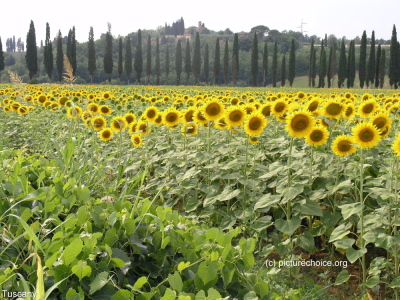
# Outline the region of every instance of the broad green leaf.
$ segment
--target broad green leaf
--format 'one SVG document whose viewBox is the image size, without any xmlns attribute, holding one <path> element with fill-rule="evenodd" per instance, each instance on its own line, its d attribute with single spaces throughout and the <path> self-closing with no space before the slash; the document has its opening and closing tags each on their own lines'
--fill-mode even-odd
<svg viewBox="0 0 400 300">
<path fill-rule="evenodd" d="M 311 200 L 305 201 L 307 200 L 302 200 L 302 201 L 295 203 L 293 209 L 294 207 L 294 210 L 298 211 L 302 214 L 307 216 L 311 215 L 314 216 L 318 216 L 322 217 L 323 215 L 322 211 L 318 202 L 314 201 L 309 201 Z"/>
<path fill-rule="evenodd" d="M 197 271 L 197 275 L 198 275 L 205 285 L 210 282 L 216 279 L 217 277 L 218 268 L 216 263 L 214 262 L 210 262 L 208 265 L 206 262 L 201 262 Z"/>
<path fill-rule="evenodd" d="M 313 235 L 308 231 L 305 231 L 305 232 L 298 236 L 297 241 L 299 246 L 305 250 L 310 253 L 314 250 L 315 244 Z"/>
<path fill-rule="evenodd" d="M 185 269 L 190 266 L 190 262 L 185 262 L 187 263 L 181 262 L 177 265 L 179 266 L 177 267 L 179 272 L 183 271 Z"/>
<path fill-rule="evenodd" d="M 295 198 L 297 196 L 302 193 L 304 189 L 304 185 L 302 184 L 295 184 L 295 185 L 284 189 L 283 194 L 282 193 L 283 197 L 287 200 L 291 200 Z"/>
<path fill-rule="evenodd" d="M 9 216 L 15 217 L 20 223 L 23 227 L 24 229 L 27 233 L 29 237 L 35 244 L 38 248 L 39 249 L 43 252 L 43 249 L 41 244 L 39 240 L 32 229 L 31 228 L 22 218 L 16 215 L 10 214 Z"/>
<path fill-rule="evenodd" d="M 245 294 L 243 299 L 246 300 L 257 300 L 259 299 L 254 291 L 252 291 L 248 292 L 247 294 Z"/>
<path fill-rule="evenodd" d="M 172 275 L 171 273 L 168 277 L 168 281 L 171 287 L 179 293 L 182 291 L 183 286 L 183 282 L 181 277 L 179 273 L 177 271 Z"/>
<path fill-rule="evenodd" d="M 80 238 L 76 238 L 66 247 L 63 253 L 63 260 L 64 264 L 68 266 L 69 265 L 74 261 L 81 252 L 83 248 L 83 243 L 81 239 Z"/>
<path fill-rule="evenodd" d="M 133 295 L 130 291 L 126 290 L 119 290 L 112 296 L 111 300 L 129 300 L 133 299 Z"/>
<path fill-rule="evenodd" d="M 270 207 L 276 204 L 281 200 L 281 196 L 279 195 L 266 194 L 260 198 L 256 203 L 254 207 L 254 210 Z"/>
<path fill-rule="evenodd" d="M 66 300 L 84 300 L 84 297 L 80 297 L 82 296 L 74 289 L 69 289 L 67 293 L 66 294 Z"/>
<path fill-rule="evenodd" d="M 344 239 L 337 240 L 332 244 L 334 244 L 336 248 L 341 249 L 347 249 L 351 247 L 355 242 L 355 240 L 350 238 L 342 238 Z"/>
<path fill-rule="evenodd" d="M 352 216 L 352 215 L 360 212 L 362 208 L 363 207 L 361 203 L 354 203 L 350 204 L 347 204 L 338 206 L 341 210 L 342 216 L 343 214 L 343 219 L 345 220 Z"/>
<path fill-rule="evenodd" d="M 365 282 L 367 283 L 365 283 L 367 287 L 372 288 L 379 284 L 380 282 L 380 277 L 378 276 L 374 276 L 370 278 Z"/>
<path fill-rule="evenodd" d="M 92 294 L 100 289 L 105 285 L 107 284 L 108 280 L 108 272 L 104 271 L 104 272 L 99 273 L 95 278 L 90 284 L 90 289 L 89 294 Z"/>
<path fill-rule="evenodd" d="M 204 291 L 202 290 L 201 290 L 196 294 L 195 299 L 196 300 L 206 300 L 206 295 Z"/>
<path fill-rule="evenodd" d="M 337 278 L 336 277 L 335 285 L 339 285 L 344 283 L 348 281 L 349 280 L 351 276 L 346 270 L 342 270 L 339 274 Z"/>
<path fill-rule="evenodd" d="M 216 289 L 212 288 L 210 288 L 207 292 L 208 295 L 207 300 L 216 300 L 222 298 L 220 294 Z"/>
<path fill-rule="evenodd" d="M 350 263 L 353 263 L 362 256 L 366 253 L 367 253 L 367 249 L 366 248 L 362 248 L 358 250 L 356 250 L 352 248 L 348 248 L 346 252 L 346 256 Z"/>
<path fill-rule="evenodd" d="M 350 231 L 346 229 L 350 227 L 349 225 L 351 224 L 342 224 L 340 225 L 334 229 L 334 230 L 331 234 L 329 241 L 330 242 L 332 242 L 341 239 L 345 236 L 350 233 Z"/>
<path fill-rule="evenodd" d="M 270 216 L 263 216 L 255 221 L 251 226 L 252 229 L 257 231 L 259 232 L 265 229 L 266 229 L 272 225 L 273 225 L 272 217 Z"/>
<path fill-rule="evenodd" d="M 209 229 L 205 232 L 205 235 L 206 239 L 212 240 L 216 240 L 220 232 L 221 231 L 217 228 L 214 227 Z"/>
<path fill-rule="evenodd" d="M 135 283 L 133 287 L 134 289 L 139 290 L 143 287 L 143 285 L 147 283 L 148 281 L 147 282 L 147 277 L 143 276 L 139 278 Z"/>
<path fill-rule="evenodd" d="M 92 271 L 91 267 L 87 265 L 86 261 L 78 261 L 78 263 L 72 267 L 72 271 L 80 280 L 84 277 L 90 277 Z"/>
<path fill-rule="evenodd" d="M 176 298 L 176 292 L 172 290 L 169 288 L 168 287 L 165 291 L 164 296 L 159 300 L 175 300 Z"/>
<path fill-rule="evenodd" d="M 110 246 L 111 248 L 118 240 L 118 236 L 115 228 L 110 228 L 112 229 L 107 230 L 104 239 L 104 243 Z"/>
<path fill-rule="evenodd" d="M 388 286 L 391 288 L 399 288 L 400 286 L 400 276 L 397 276 L 397 278 L 396 276 Z"/>
<path fill-rule="evenodd" d="M 289 235 L 293 234 L 296 229 L 301 225 L 301 219 L 298 217 L 293 217 L 293 218 L 289 220 L 279 219 L 276 220 L 275 223 L 276 228 L 280 231 L 288 235 Z"/>
</svg>

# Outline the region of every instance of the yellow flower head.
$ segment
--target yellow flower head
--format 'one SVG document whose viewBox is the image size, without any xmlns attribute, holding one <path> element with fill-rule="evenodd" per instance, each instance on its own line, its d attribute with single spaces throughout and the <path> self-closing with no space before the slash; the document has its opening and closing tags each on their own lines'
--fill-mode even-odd
<svg viewBox="0 0 400 300">
<path fill-rule="evenodd" d="M 217 121 L 223 116 L 224 112 L 224 106 L 217 100 L 212 100 L 207 102 L 202 106 L 202 110 L 204 117 L 208 120 L 213 121 Z"/>
<path fill-rule="evenodd" d="M 103 141 L 108 141 L 112 139 L 114 134 L 112 130 L 109 128 L 105 128 L 99 132 L 99 138 Z"/>
<path fill-rule="evenodd" d="M 340 135 L 335 138 L 335 139 L 332 144 L 332 151 L 333 151 L 335 155 L 342 156 L 346 156 L 355 153 L 356 149 L 357 148 L 353 145 L 354 141 L 353 137 L 345 135 Z"/>
<path fill-rule="evenodd" d="M 310 133 L 312 129 L 315 124 L 315 121 L 312 116 L 310 112 L 306 111 L 298 111 L 288 116 L 287 121 L 286 129 L 291 137 L 295 137 L 302 138 L 306 136 Z"/>
<path fill-rule="evenodd" d="M 372 148 L 378 145 L 378 144 L 381 139 L 380 132 L 371 122 L 362 122 L 353 127 L 352 130 L 354 140 L 358 147 L 359 148 L 363 149 Z"/>
<path fill-rule="evenodd" d="M 115 116 L 111 121 L 110 125 L 113 131 L 118 132 L 120 132 L 126 129 L 128 125 L 128 124 L 124 117 L 120 116 Z"/>
<path fill-rule="evenodd" d="M 260 112 L 256 111 L 254 111 L 247 117 L 244 123 L 244 129 L 247 134 L 251 136 L 258 136 L 262 133 L 268 122 L 268 121 Z"/>
<path fill-rule="evenodd" d="M 313 127 L 310 133 L 305 137 L 305 141 L 310 145 L 315 146 L 313 147 L 322 145 L 326 143 L 329 137 L 329 133 L 327 129 L 326 128 L 321 126 L 322 127 Z"/>
</svg>

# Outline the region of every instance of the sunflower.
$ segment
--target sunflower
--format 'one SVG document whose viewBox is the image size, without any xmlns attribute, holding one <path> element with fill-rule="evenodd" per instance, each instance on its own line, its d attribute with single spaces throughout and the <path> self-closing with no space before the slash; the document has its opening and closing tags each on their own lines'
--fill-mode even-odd
<svg viewBox="0 0 400 300">
<path fill-rule="evenodd" d="M 113 131 L 118 132 L 120 132 L 126 129 L 128 125 L 128 124 L 124 117 L 122 116 L 115 116 L 111 121 L 110 125 Z"/>
<path fill-rule="evenodd" d="M 82 121 L 86 122 L 86 121 L 91 119 L 93 116 L 91 112 L 87 111 L 86 111 L 82 113 L 81 117 Z"/>
<path fill-rule="evenodd" d="M 378 109 L 378 105 L 375 100 L 369 100 L 367 101 L 366 101 L 359 106 L 358 113 L 362 118 L 366 118 L 373 115 L 376 111 Z"/>
<path fill-rule="evenodd" d="M 129 124 L 127 125 L 129 125 L 136 121 L 136 116 L 132 113 L 126 113 L 124 116 L 125 121 Z"/>
<path fill-rule="evenodd" d="M 315 146 L 319 146 L 325 144 L 327 141 L 329 137 L 329 133 L 328 130 L 324 127 L 319 127 L 315 126 L 317 127 L 313 127 L 311 131 L 305 138 L 306 143 L 315 147 Z"/>
<path fill-rule="evenodd" d="M 138 135 L 144 136 L 148 134 L 150 131 L 149 127 L 148 127 L 146 122 L 143 122 L 141 121 L 136 124 L 136 132 L 138 132 Z M 132 131 L 134 129 L 133 125 L 132 127 Z"/>
<path fill-rule="evenodd" d="M 196 135 L 198 132 L 198 126 L 194 124 L 184 124 L 181 129 L 182 134 L 185 135 Z"/>
<path fill-rule="evenodd" d="M 225 116 L 225 120 L 228 125 L 232 127 L 235 126 L 241 126 L 241 125 L 245 120 L 246 114 L 242 107 L 238 106 L 231 106 L 226 112 Z"/>
<path fill-rule="evenodd" d="M 149 106 L 151 107 L 147 107 L 143 114 L 148 121 L 152 123 L 154 123 L 154 121 L 157 117 L 159 112 L 157 108 L 154 106 Z"/>
<path fill-rule="evenodd" d="M 68 117 L 72 119 L 77 119 L 82 113 L 82 109 L 78 106 L 74 105 L 76 106 L 72 106 L 68 108 L 67 113 Z"/>
<path fill-rule="evenodd" d="M 321 114 L 329 118 L 339 119 L 343 111 L 343 105 L 334 101 L 330 100 L 331 101 L 326 102 L 323 108 L 322 109 Z"/>
<path fill-rule="evenodd" d="M 372 148 L 378 145 L 378 144 L 381 139 L 380 132 L 375 125 L 370 122 L 362 122 L 352 128 L 352 131 L 355 143 L 357 144 L 358 148 L 364 149 L 367 148 Z"/>
<path fill-rule="evenodd" d="M 332 150 L 334 154 L 340 156 L 344 156 L 355 153 L 356 149 L 357 148 L 353 145 L 354 141 L 353 137 L 345 135 L 338 135 L 332 143 Z"/>
<path fill-rule="evenodd" d="M 158 117 L 154 120 L 154 124 L 157 126 L 161 126 L 163 121 L 162 120 L 162 114 L 160 113 L 156 116 Z"/>
<path fill-rule="evenodd" d="M 317 110 L 320 104 L 320 101 L 318 99 L 314 99 L 309 101 L 306 103 L 306 109 L 311 112 L 317 112 Z"/>
<path fill-rule="evenodd" d="M 286 112 L 288 109 L 288 104 L 283 100 L 279 100 L 274 102 L 273 101 L 271 108 L 272 114 L 274 114 L 277 118 L 283 116 Z"/>
<path fill-rule="evenodd" d="M 259 143 L 260 138 L 258 137 L 260 136 L 248 136 L 248 141 L 253 144 L 255 144 Z"/>
<path fill-rule="evenodd" d="M 393 142 L 392 147 L 392 149 L 397 156 L 400 157 L 400 133 L 399 133 L 396 138 Z"/>
<path fill-rule="evenodd" d="M 271 115 L 271 103 L 268 102 L 263 104 L 259 107 L 259 111 L 266 117 L 272 116 Z"/>
<path fill-rule="evenodd" d="M 111 96 L 111 93 L 107 91 L 102 94 L 104 95 L 102 95 L 104 100 L 108 100 Z"/>
<path fill-rule="evenodd" d="M 370 120 L 375 127 L 379 130 L 380 130 L 380 134 L 381 138 L 385 138 L 389 133 L 391 128 L 392 122 L 392 121 L 387 114 L 381 113 L 377 114 L 375 114 Z"/>
<path fill-rule="evenodd" d="M 244 123 L 244 129 L 247 134 L 251 136 L 260 136 L 267 124 L 267 120 L 260 112 L 256 111 L 255 111 L 249 115 L 246 119 Z"/>
<path fill-rule="evenodd" d="M 42 104 L 46 102 L 47 101 L 47 97 L 44 95 L 40 95 L 37 100 L 39 104 Z"/>
<path fill-rule="evenodd" d="M 216 122 L 215 121 L 214 127 L 218 128 L 218 129 L 222 130 L 226 129 L 228 125 L 227 124 L 225 120 L 225 118 L 221 118 L 221 119 Z"/>
<path fill-rule="evenodd" d="M 173 108 L 170 108 L 163 112 L 163 124 L 168 126 L 170 127 L 174 126 L 178 124 L 180 119 L 180 112 L 177 110 Z"/>
<path fill-rule="evenodd" d="M 21 104 L 17 102 L 14 102 L 10 103 L 11 110 L 17 112 L 19 108 L 21 105 Z"/>
<path fill-rule="evenodd" d="M 92 125 L 94 130 L 98 131 L 102 129 L 106 126 L 107 123 L 105 118 L 101 116 L 95 116 L 91 121 Z"/>
<path fill-rule="evenodd" d="M 182 118 L 184 124 L 185 123 L 193 122 L 193 117 L 195 110 L 191 108 L 184 110 L 181 115 L 181 120 Z"/>
<path fill-rule="evenodd" d="M 99 106 L 95 103 L 90 103 L 89 105 L 88 103 L 87 110 L 94 114 L 98 114 L 99 112 Z"/>
<path fill-rule="evenodd" d="M 6 113 L 10 112 L 11 108 L 10 110 L 10 106 L 4 106 L 3 109 L 4 112 Z"/>
<path fill-rule="evenodd" d="M 312 130 L 313 126 L 315 125 L 315 121 L 312 116 L 310 112 L 306 111 L 298 111 L 288 116 L 287 121 L 286 129 L 291 137 L 296 137 L 300 138 L 304 137 L 309 134 Z"/>
<path fill-rule="evenodd" d="M 131 136 L 131 141 L 134 146 L 134 147 L 138 148 L 142 146 L 143 141 L 141 136 L 136 134 Z"/>
<path fill-rule="evenodd" d="M 207 120 L 213 121 L 217 121 L 223 116 L 224 112 L 224 108 L 222 104 L 217 100 L 213 100 L 206 102 L 202 107 L 202 112 L 204 116 Z"/>
<path fill-rule="evenodd" d="M 304 99 L 306 96 L 306 94 L 304 92 L 300 91 L 297 93 L 297 98 L 300 100 Z"/>
<path fill-rule="evenodd" d="M 107 141 L 111 140 L 114 134 L 112 130 L 109 128 L 106 128 L 102 129 L 99 133 L 99 138 L 103 141 Z"/>
<path fill-rule="evenodd" d="M 20 106 L 18 109 L 18 114 L 22 115 L 26 115 L 29 111 L 28 107 L 26 106 Z"/>
<path fill-rule="evenodd" d="M 111 108 L 110 108 L 106 105 L 101 105 L 99 108 L 100 115 L 101 114 L 107 116 L 111 114 L 112 111 Z"/>
<path fill-rule="evenodd" d="M 200 125 L 204 125 L 209 122 L 208 121 L 204 116 L 201 109 L 196 109 L 193 115 L 193 120 L 195 123 L 196 124 L 200 126 Z"/>
<path fill-rule="evenodd" d="M 347 105 L 346 105 L 343 115 L 344 118 L 347 119 L 353 119 L 355 115 L 355 106 L 353 104 L 349 104 Z"/>
</svg>

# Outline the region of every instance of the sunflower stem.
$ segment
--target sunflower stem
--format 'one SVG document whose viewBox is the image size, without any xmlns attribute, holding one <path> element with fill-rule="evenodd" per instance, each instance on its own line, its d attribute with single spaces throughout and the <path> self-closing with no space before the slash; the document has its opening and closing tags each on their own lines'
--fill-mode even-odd
<svg viewBox="0 0 400 300">
<path fill-rule="evenodd" d="M 207 125 L 208 129 L 207 134 L 207 152 L 209 159 L 209 163 L 210 161 L 210 145 L 211 129 L 211 121 L 208 121 Z M 210 168 L 207 168 L 207 183 L 209 187 L 211 183 L 210 180 Z"/>
<path fill-rule="evenodd" d="M 291 186 L 291 176 L 292 158 L 292 152 L 294 141 L 294 137 L 291 137 L 290 146 L 289 145 L 288 162 L 288 190 Z M 290 220 L 291 218 L 291 201 L 290 198 L 287 202 L 287 210 L 286 212 L 287 216 L 287 220 Z"/>
<path fill-rule="evenodd" d="M 392 211 L 391 213 L 392 208 L 396 207 L 398 202 L 398 175 L 399 169 L 398 162 L 398 158 L 396 155 L 394 162 L 395 175 L 394 178 L 394 199 L 392 198 L 394 201 L 391 206 L 390 211 L 390 215 L 392 215 Z M 395 277 L 399 277 L 399 253 L 398 244 L 396 241 L 394 246 L 395 272 Z M 392 233 L 394 237 L 394 240 L 397 241 L 398 234 L 397 225 L 397 214 L 394 214 L 394 218 L 392 228 Z M 395 299 L 398 300 L 399 298 L 399 293 L 398 288 L 395 288 Z"/>
<path fill-rule="evenodd" d="M 364 198 L 363 194 L 364 166 L 364 152 L 362 147 L 360 150 L 360 192 L 359 194 L 361 206 L 360 219 L 360 227 L 361 231 L 360 238 L 360 243 L 361 249 L 364 249 L 365 245 L 364 238 Z M 365 287 L 366 279 L 366 258 L 364 253 L 361 257 L 362 271 L 362 284 L 361 288 L 362 292 L 362 296 L 364 296 L 366 292 L 366 285 Z"/>
<path fill-rule="evenodd" d="M 244 212 L 245 209 L 245 204 L 247 199 L 246 195 L 247 183 L 247 173 L 248 155 L 248 151 L 249 141 L 247 137 L 246 141 L 245 150 L 245 157 L 244 174 L 245 179 L 244 188 L 244 198 L 242 204 L 242 208 Z"/>
</svg>

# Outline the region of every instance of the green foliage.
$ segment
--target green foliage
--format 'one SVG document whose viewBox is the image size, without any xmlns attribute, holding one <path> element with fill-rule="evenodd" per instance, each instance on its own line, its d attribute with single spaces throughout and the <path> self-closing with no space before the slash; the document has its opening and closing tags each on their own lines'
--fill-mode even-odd
<svg viewBox="0 0 400 300">
<path fill-rule="evenodd" d="M 195 79 L 195 83 L 197 86 L 198 82 L 201 69 L 201 63 L 200 44 L 200 39 L 199 34 L 200 33 L 196 32 L 195 42 L 194 49 L 193 57 L 192 68 Z"/>
<path fill-rule="evenodd" d="M 143 66 L 142 47 L 142 42 L 141 31 L 139 28 L 138 33 L 138 42 L 136 48 L 134 59 L 134 70 L 135 68 L 137 82 L 140 84 L 141 75 L 143 71 Z"/>
<path fill-rule="evenodd" d="M 292 87 L 296 72 L 296 59 L 295 48 L 294 39 L 292 39 L 291 45 L 289 53 L 289 60 L 288 75 L 288 79 L 290 87 Z"/>
<path fill-rule="evenodd" d="M 371 83 L 371 87 L 374 83 L 376 66 L 375 67 L 376 62 L 375 53 L 375 33 L 376 32 L 372 31 L 371 40 L 371 44 L 369 57 L 367 69 L 367 74 L 366 82 L 367 88 Z"/>
<path fill-rule="evenodd" d="M 257 34 L 258 33 L 254 32 L 252 48 L 251 57 L 251 67 L 252 81 L 252 85 L 257 87 L 258 83 L 258 39 Z"/>
<path fill-rule="evenodd" d="M 150 84 L 150 78 L 152 71 L 152 60 L 151 43 L 151 37 L 152 36 L 148 35 L 147 44 L 147 48 L 146 46 L 147 51 L 146 52 L 146 70 L 147 80 L 147 84 Z"/>
<path fill-rule="evenodd" d="M 156 56 L 155 67 L 156 81 L 156 85 L 159 85 L 160 83 L 160 77 L 161 73 L 160 64 L 160 54 L 159 43 L 159 39 L 157 36 L 156 43 Z"/>
<path fill-rule="evenodd" d="M 175 60 L 175 65 L 177 81 L 177 85 L 181 84 L 180 83 L 182 70 L 182 53 L 181 44 L 181 40 L 179 39 L 177 43 L 176 49 Z"/>
<path fill-rule="evenodd" d="M 123 70 L 123 63 L 122 44 L 122 37 L 120 37 L 118 43 L 118 76 L 120 81 L 122 76 Z"/>
<path fill-rule="evenodd" d="M 104 67 L 104 71 L 108 76 L 108 80 L 110 84 L 111 81 L 111 76 L 113 69 L 113 63 L 112 48 L 112 44 L 113 38 L 111 34 L 111 29 L 109 25 L 109 29 L 106 34 L 106 41 L 104 51 L 103 61 Z"/>
<path fill-rule="evenodd" d="M 186 83 L 187 85 L 192 71 L 192 65 L 191 58 L 190 43 L 188 38 L 186 41 L 185 54 L 184 63 L 185 61 L 184 68 L 186 75 Z"/>
<path fill-rule="evenodd" d="M 205 47 L 203 67 L 204 71 L 205 80 L 206 86 L 209 82 L 209 52 L 208 45 L 207 43 Z"/>
<path fill-rule="evenodd" d="M 93 81 L 93 77 L 94 73 L 96 70 L 96 54 L 95 49 L 94 38 L 93 27 L 90 27 L 88 45 L 88 70 L 91 80 L 91 84 Z"/>
<path fill-rule="evenodd" d="M 29 71 L 29 77 L 31 80 L 36 73 L 37 73 L 38 69 L 37 61 L 38 57 L 37 56 L 37 52 L 36 37 L 34 24 L 32 20 L 31 19 L 30 27 L 27 35 L 26 44 L 26 51 L 25 58 L 27 67 Z"/>
<path fill-rule="evenodd" d="M 341 45 L 339 62 L 338 73 L 338 88 L 339 88 L 343 87 L 344 83 L 348 75 L 347 70 L 347 61 L 346 57 L 345 44 L 344 39 L 342 39 Z"/>
<path fill-rule="evenodd" d="M 53 56 L 52 43 L 50 40 L 50 28 L 48 23 L 46 23 L 46 35 L 44 53 L 44 57 L 43 61 L 45 66 L 46 72 L 48 76 L 50 79 L 51 81 L 53 69 Z"/>
<path fill-rule="evenodd" d="M 354 40 L 352 40 L 351 42 L 350 40 L 349 51 L 347 66 L 347 88 L 353 88 L 354 84 L 355 77 L 356 73 L 355 60 L 355 47 Z"/>
<path fill-rule="evenodd" d="M 60 29 L 57 36 L 57 48 L 56 63 L 57 67 L 58 77 L 59 82 L 61 82 L 63 73 L 64 65 L 64 57 L 62 43 L 62 37 Z"/>
<path fill-rule="evenodd" d="M 277 77 L 278 59 L 277 52 L 278 54 L 277 46 L 277 42 L 275 42 L 274 47 L 273 57 L 272 64 L 272 86 L 275 87 L 276 87 Z"/>
<path fill-rule="evenodd" d="M 363 88 L 364 86 L 365 81 L 368 80 L 367 77 L 367 42 L 366 31 L 364 30 L 362 35 L 360 49 L 359 68 L 359 72 L 360 88 Z"/>
<path fill-rule="evenodd" d="M 216 39 L 216 40 L 214 56 L 214 70 L 213 68 L 214 74 L 214 81 L 217 86 L 219 84 L 220 74 L 220 51 L 219 38 Z"/>
</svg>

